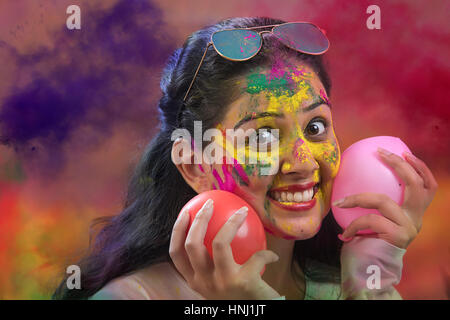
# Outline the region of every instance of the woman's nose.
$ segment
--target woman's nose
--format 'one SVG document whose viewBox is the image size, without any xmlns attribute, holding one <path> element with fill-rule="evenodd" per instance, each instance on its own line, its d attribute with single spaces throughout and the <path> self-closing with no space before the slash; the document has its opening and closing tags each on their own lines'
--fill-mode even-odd
<svg viewBox="0 0 450 320">
<path fill-rule="evenodd" d="M 300 138 L 298 138 L 295 143 L 293 149 L 280 158 L 281 162 L 280 163 L 281 173 L 288 175 L 297 175 L 297 178 L 308 178 L 314 175 L 314 172 L 319 169 L 319 164 L 315 159 L 313 154 L 307 144 Z"/>
</svg>

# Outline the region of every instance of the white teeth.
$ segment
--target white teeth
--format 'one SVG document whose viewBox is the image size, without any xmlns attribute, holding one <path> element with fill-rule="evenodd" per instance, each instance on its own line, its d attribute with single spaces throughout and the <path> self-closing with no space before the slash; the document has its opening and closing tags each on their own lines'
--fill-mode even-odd
<svg viewBox="0 0 450 320">
<path fill-rule="evenodd" d="M 286 197 L 288 202 L 291 202 L 295 199 L 293 199 L 294 197 L 292 193 L 288 192 L 287 191 Z"/>
<path fill-rule="evenodd" d="M 294 195 L 294 201 L 297 202 L 302 202 L 303 200 L 304 198 L 305 200 L 304 193 L 302 196 L 302 192 L 296 192 Z"/>
<path fill-rule="evenodd" d="M 308 190 L 304 190 L 302 194 L 303 194 L 303 201 L 307 201 L 311 200 L 310 194 L 309 190 L 310 191 L 310 189 Z"/>
<path fill-rule="evenodd" d="M 299 191 L 294 193 L 288 192 L 273 192 L 272 195 L 274 199 L 280 202 L 304 202 L 309 201 L 313 198 L 314 192 L 313 188 L 306 190 L 302 192 Z"/>
<path fill-rule="evenodd" d="M 312 189 L 307 190 L 303 191 L 303 201 L 307 201 L 311 200 L 314 195 L 314 190 Z"/>
</svg>

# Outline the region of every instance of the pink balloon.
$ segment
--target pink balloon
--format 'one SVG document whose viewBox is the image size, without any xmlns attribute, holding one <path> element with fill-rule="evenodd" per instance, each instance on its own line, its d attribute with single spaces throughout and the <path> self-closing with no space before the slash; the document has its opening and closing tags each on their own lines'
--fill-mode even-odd
<svg viewBox="0 0 450 320">
<path fill-rule="evenodd" d="M 332 203 L 337 200 L 350 195 L 368 192 L 385 194 L 400 205 L 403 203 L 404 189 L 404 183 L 387 164 L 384 163 L 377 151 L 378 146 L 383 148 L 403 158 L 402 152 L 411 152 L 409 148 L 397 137 L 385 136 L 377 136 L 361 140 L 353 144 L 342 153 L 340 168 L 334 182 L 331 199 Z M 340 208 L 332 205 L 332 211 L 336 221 L 345 230 L 352 221 L 361 216 L 368 214 L 375 214 L 382 215 L 375 209 L 369 209 L 357 207 L 351 208 Z M 357 234 L 373 234 L 374 232 L 369 229 L 365 229 L 358 232 Z"/>
</svg>

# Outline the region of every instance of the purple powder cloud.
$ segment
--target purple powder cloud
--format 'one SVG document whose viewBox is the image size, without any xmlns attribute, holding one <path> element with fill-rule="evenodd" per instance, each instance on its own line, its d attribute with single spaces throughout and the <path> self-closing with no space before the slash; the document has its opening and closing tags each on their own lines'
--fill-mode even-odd
<svg viewBox="0 0 450 320">
<path fill-rule="evenodd" d="M 75 130 L 81 126 L 87 126 L 91 128 L 92 139 L 84 139 L 98 143 L 110 133 L 113 127 L 119 123 L 130 122 L 138 130 L 147 131 L 157 119 L 155 104 L 148 103 L 159 98 L 158 86 L 149 85 L 160 77 L 154 75 L 155 71 L 161 69 L 166 59 L 175 48 L 175 43 L 166 33 L 160 9 L 148 1 L 122 0 L 110 9 L 83 8 L 82 29 L 76 31 L 63 28 L 54 37 L 54 47 L 51 49 L 44 47 L 26 54 L 20 54 L 6 42 L 2 42 L 0 50 L 8 50 L 20 73 L 31 75 L 31 81 L 25 86 L 14 83 L 9 93 L 0 103 L 0 142 L 10 146 L 23 155 L 29 155 L 31 151 L 35 157 L 45 153 L 43 165 L 55 169 L 56 162 L 62 169 L 64 157 L 62 150 L 63 145 L 69 142 Z"/>
</svg>

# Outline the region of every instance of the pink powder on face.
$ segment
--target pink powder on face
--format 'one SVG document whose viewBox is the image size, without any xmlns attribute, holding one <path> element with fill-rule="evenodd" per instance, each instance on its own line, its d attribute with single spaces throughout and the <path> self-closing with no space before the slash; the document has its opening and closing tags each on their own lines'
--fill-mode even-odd
<svg viewBox="0 0 450 320">
<path fill-rule="evenodd" d="M 320 89 L 320 93 L 319 94 L 321 98 L 329 104 L 329 101 L 324 90 L 322 89 Z"/>
<path fill-rule="evenodd" d="M 296 140 L 295 147 L 297 147 L 301 146 L 304 142 L 301 138 L 299 138 Z"/>
<path fill-rule="evenodd" d="M 305 79 L 313 77 L 310 72 L 306 72 L 304 66 L 300 65 L 294 65 L 286 60 L 282 57 L 278 55 L 274 60 L 276 61 L 272 65 L 269 74 L 265 76 L 269 85 L 272 79 L 283 79 L 287 82 L 287 86 L 293 90 L 298 87 L 298 77 Z"/>
<path fill-rule="evenodd" d="M 270 229 L 265 226 L 264 225 L 264 230 L 268 233 L 276 237 L 280 237 L 286 240 L 296 240 L 297 238 L 293 236 L 286 235 L 280 234 L 282 235 L 278 235 Z"/>
<path fill-rule="evenodd" d="M 219 188 L 221 190 L 232 192 L 237 188 L 237 184 L 235 183 L 234 179 L 231 174 L 228 170 L 226 164 L 222 164 L 222 171 L 224 176 L 224 180 L 223 181 L 216 169 L 213 169 L 213 174 L 217 182 L 218 182 Z"/>
<path fill-rule="evenodd" d="M 294 68 L 293 68 L 292 72 L 295 76 L 300 77 L 304 77 L 308 75 L 308 74 L 305 70 L 303 66 L 302 65 L 300 70 L 298 67 Z"/>
<path fill-rule="evenodd" d="M 266 76 L 267 81 L 270 85 L 270 81 L 273 79 L 279 79 L 283 77 L 285 73 L 285 69 L 284 71 L 285 66 L 283 61 L 281 60 L 283 59 L 276 59 L 274 63 L 273 63 L 269 74 L 267 75 Z"/>
<path fill-rule="evenodd" d="M 282 238 L 286 240 L 296 240 L 297 238 L 293 236 L 283 235 Z"/>
<path fill-rule="evenodd" d="M 233 159 L 233 165 L 226 164 L 226 157 L 223 157 L 222 171 L 224 175 L 224 180 L 222 180 L 219 174 L 216 169 L 213 169 L 213 174 L 217 181 L 220 189 L 223 190 L 232 192 L 239 187 L 238 186 L 235 181 L 231 173 L 232 170 L 235 169 L 241 179 L 247 184 L 249 184 L 249 179 L 245 171 L 241 165 L 234 157 Z"/>
<path fill-rule="evenodd" d="M 242 180 L 247 184 L 251 183 L 250 182 L 248 176 L 243 168 L 239 162 L 234 158 L 233 159 L 233 167 L 237 172 Z"/>
<path fill-rule="evenodd" d="M 302 144 L 303 146 L 304 142 L 301 138 L 298 138 L 295 143 L 294 146 L 294 156 L 298 159 L 303 159 L 303 157 L 299 154 L 299 150 Z"/>
<path fill-rule="evenodd" d="M 264 230 L 268 233 L 275 236 L 275 233 L 271 230 L 268 228 L 264 226 Z"/>
<path fill-rule="evenodd" d="M 248 177 L 241 165 L 237 161 L 237 160 L 233 158 L 233 164 L 226 164 L 226 158 L 224 157 L 222 166 L 221 166 L 224 178 L 223 180 L 216 169 L 213 169 L 212 173 L 216 180 L 220 190 L 228 191 L 233 193 L 245 199 L 251 197 L 251 195 L 243 191 L 241 187 L 236 182 L 231 172 L 234 169 L 241 179 L 248 185 L 250 182 Z"/>
</svg>

